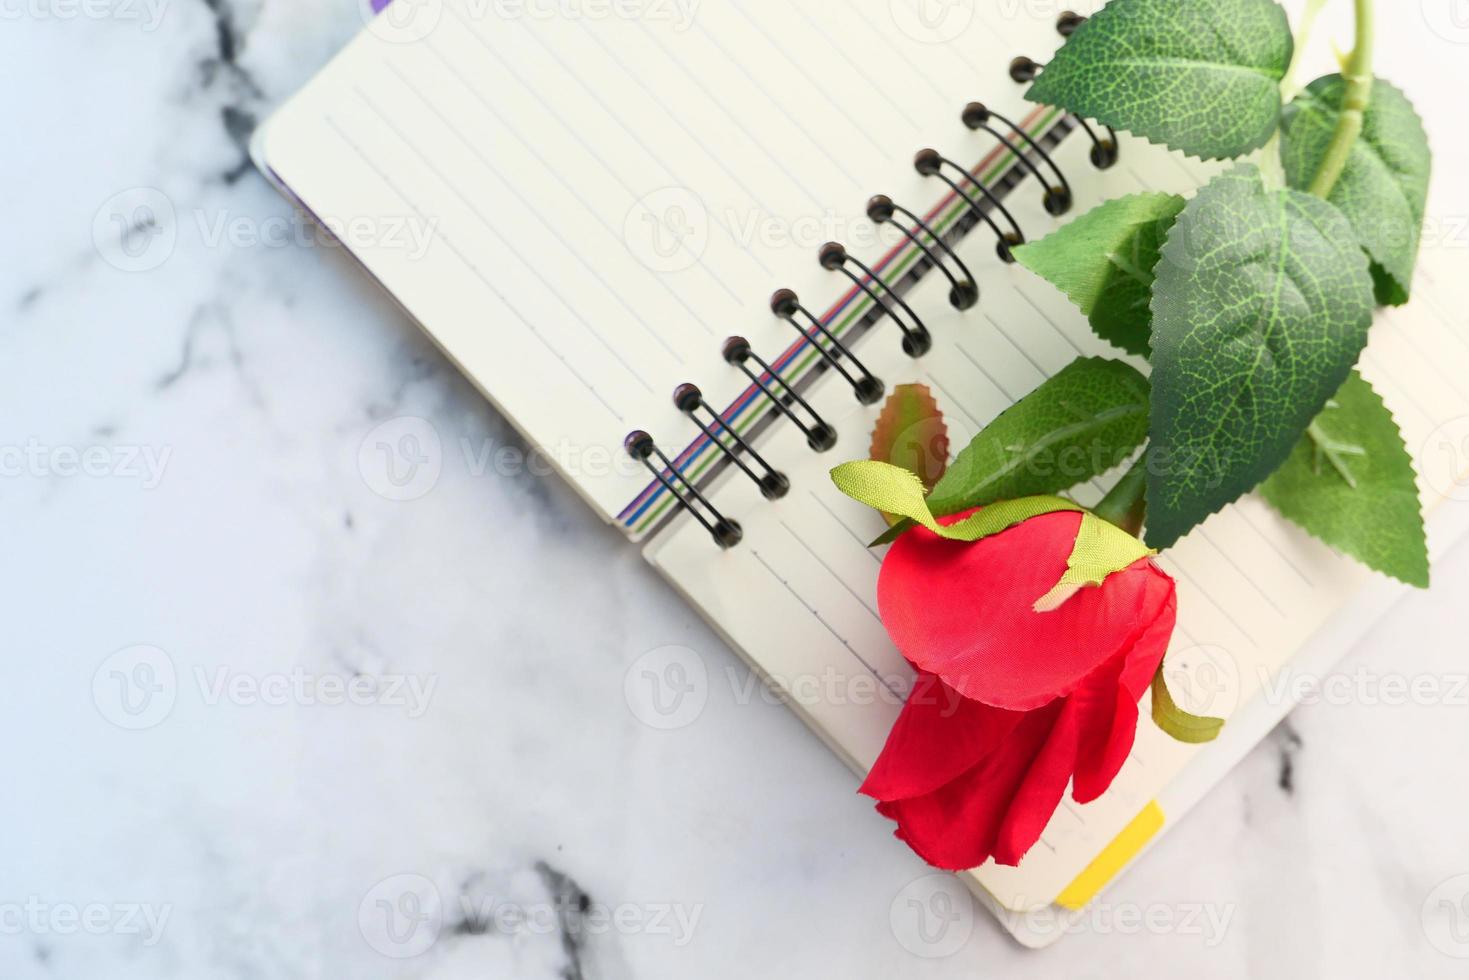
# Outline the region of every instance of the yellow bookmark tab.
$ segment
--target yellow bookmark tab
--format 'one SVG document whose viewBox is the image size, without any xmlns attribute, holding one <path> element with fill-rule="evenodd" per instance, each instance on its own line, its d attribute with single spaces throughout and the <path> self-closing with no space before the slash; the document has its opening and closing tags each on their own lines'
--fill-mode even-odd
<svg viewBox="0 0 1469 980">
<path fill-rule="evenodd" d="M 1164 826 L 1165 818 L 1162 810 L 1156 801 L 1149 803 L 1107 846 L 1076 879 L 1067 886 L 1055 900 L 1055 904 L 1072 911 L 1080 911 L 1119 873 Z"/>
</svg>

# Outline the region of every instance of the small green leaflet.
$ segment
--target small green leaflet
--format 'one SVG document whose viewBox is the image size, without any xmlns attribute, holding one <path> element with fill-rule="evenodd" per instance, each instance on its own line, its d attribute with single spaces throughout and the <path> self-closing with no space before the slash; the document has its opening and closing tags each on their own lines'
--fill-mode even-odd
<svg viewBox="0 0 1469 980">
<path fill-rule="evenodd" d="M 1138 538 L 1091 513 L 1085 513 L 1067 563 L 1067 570 L 1055 586 L 1034 604 L 1034 611 L 1043 613 L 1056 610 L 1084 587 L 1102 585 L 1108 577 L 1129 567 L 1141 559 L 1153 554 Z"/>
<path fill-rule="evenodd" d="M 900 466 L 917 474 L 926 488 L 931 489 L 946 470 L 949 456 L 949 442 L 947 428 L 941 411 L 928 387 L 922 384 L 897 385 L 884 406 L 875 428 L 869 454 L 870 458 Z"/>
<path fill-rule="evenodd" d="M 1164 733 L 1182 743 L 1194 745 L 1209 743 L 1217 739 L 1225 723 L 1224 719 L 1192 715 L 1178 707 L 1167 687 L 1164 668 L 1161 664 L 1152 683 L 1152 716 L 1155 723 Z"/>
<path fill-rule="evenodd" d="M 1000 500 L 1061 492 L 1108 471 L 1124 462 L 1147 437 L 1149 383 L 1137 370 L 1122 361 L 1080 357 L 992 421 L 958 455 L 933 490 L 927 504 L 940 517 Z"/>
<path fill-rule="evenodd" d="M 841 492 L 858 501 L 885 513 L 898 515 L 920 525 L 949 540 L 972 542 L 1003 531 L 1033 517 L 1054 512 L 1080 512 L 1083 508 L 1070 501 L 1050 496 L 1034 496 L 998 502 L 951 525 L 940 525 L 925 500 L 925 490 L 919 478 L 909 470 L 880 461 L 860 460 L 838 465 L 830 472 L 833 482 Z"/>
<path fill-rule="evenodd" d="M 1278 512 L 1330 546 L 1408 584 L 1426 588 L 1429 583 L 1429 565 L 1424 524 L 1413 465 L 1391 413 L 1369 383 L 1354 372 L 1294 450 L 1285 464 L 1261 486 L 1262 495 Z"/>
<path fill-rule="evenodd" d="M 1264 145 L 1277 128 L 1282 108 L 1279 86 L 1292 57 L 1293 42 L 1285 12 L 1274 0 L 1113 0 L 1079 27 L 1041 73 L 1026 94 L 1029 101 L 1055 105 L 1203 159 L 1234 159 Z"/>
<path fill-rule="evenodd" d="M 1404 92 L 1380 79 L 1374 81 L 1370 103 L 1364 115 L 1362 132 L 1329 199 L 1348 217 L 1363 248 L 1372 260 L 1379 302 L 1399 306 L 1408 300 L 1420 242 L 1431 167 L 1431 156 L 1422 122 Z M 1283 111 L 1281 156 L 1289 185 L 1304 190 L 1310 185 L 1336 130 L 1345 83 L 1339 74 L 1318 78 Z"/>
<path fill-rule="evenodd" d="M 1037 613 L 1053 612 L 1084 587 L 1100 585 L 1109 577 L 1150 554 L 1140 541 L 1118 528 L 1085 511 L 1073 502 L 1050 496 L 1034 496 L 996 502 L 950 525 L 941 525 L 929 509 L 921 480 L 909 470 L 879 461 L 861 460 L 843 464 L 830 471 L 833 482 L 842 493 L 883 512 L 900 515 L 908 519 L 907 528 L 917 524 L 948 540 L 971 543 L 1009 529 L 1033 517 L 1060 512 L 1080 512 L 1082 517 L 1064 575 L 1048 593 L 1036 600 L 1034 607 Z"/>
<path fill-rule="evenodd" d="M 1104 203 L 1038 241 L 1013 249 L 1016 261 L 1060 289 L 1086 314 L 1096 335 L 1131 354 L 1144 356 L 1149 352 L 1151 288 L 1162 242 L 1186 201 L 1179 195 L 1152 192 L 1128 195 Z"/>
<path fill-rule="evenodd" d="M 1294 189 L 1267 191 L 1256 166 L 1240 165 L 1212 180 L 1185 208 L 1169 235 L 1156 271 L 1153 302 L 1152 417 L 1148 488 L 1148 544 L 1165 549 L 1217 510 L 1253 489 L 1285 461 L 1314 418 L 1345 381 L 1365 344 L 1375 304 L 1367 262 L 1345 217 L 1331 204 Z"/>
</svg>

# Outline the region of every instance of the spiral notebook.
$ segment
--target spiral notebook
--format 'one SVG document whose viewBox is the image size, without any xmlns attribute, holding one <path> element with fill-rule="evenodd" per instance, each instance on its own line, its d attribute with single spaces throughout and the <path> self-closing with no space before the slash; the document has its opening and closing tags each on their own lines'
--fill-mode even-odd
<svg viewBox="0 0 1469 980">
<path fill-rule="evenodd" d="M 557 14 L 464 0 L 391 6 L 256 133 L 254 156 L 272 181 L 329 228 L 355 230 L 345 243 L 359 261 L 606 520 L 621 525 L 650 561 L 859 773 L 876 759 L 912 676 L 875 614 L 880 517 L 836 493 L 826 474 L 835 463 L 865 455 L 880 389 L 920 380 L 936 394 L 958 446 L 1015 400 L 1079 355 L 1115 355 L 1058 292 L 1001 258 L 1008 240 L 1039 237 L 1108 197 L 1146 188 L 1191 193 L 1210 168 L 1057 111 L 1024 103 L 1022 79 L 1060 43 L 1057 21 L 1020 5 L 930 4 L 925 0 L 804 0 L 757 6 L 722 0 Z M 1172 743 L 1144 721 L 1133 755 L 1110 793 L 1084 808 L 1067 802 L 1020 868 L 981 867 L 963 877 L 1020 940 L 1037 945 L 1060 933 L 1037 927 L 1037 914 L 1076 914 L 1291 708 L 1274 683 L 1289 669 L 1328 664 L 1396 593 L 1247 498 L 1207 523 L 1160 560 L 1180 584 L 1181 618 L 1167 670 L 1185 708 L 1231 718 L 1222 741 L 1202 749 Z M 1447 250 L 1427 250 L 1414 304 L 1382 315 L 1363 365 L 1397 416 L 1441 492 L 1455 490 L 1442 424 L 1469 415 L 1463 264 Z M 387 231 L 411 220 L 432 231 L 426 248 L 409 248 Z M 1101 499 L 1105 479 L 1076 494 L 1084 505 Z"/>
</svg>

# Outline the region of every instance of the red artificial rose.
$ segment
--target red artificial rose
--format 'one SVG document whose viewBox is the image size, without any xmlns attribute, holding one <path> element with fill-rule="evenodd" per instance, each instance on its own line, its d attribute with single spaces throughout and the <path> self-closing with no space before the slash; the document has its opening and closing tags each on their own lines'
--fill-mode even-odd
<svg viewBox="0 0 1469 980">
<path fill-rule="evenodd" d="M 878 590 L 880 616 L 896 645 L 919 672 L 918 682 L 860 792 L 878 799 L 877 810 L 898 823 L 897 834 L 931 865 L 952 871 L 976 868 L 991 858 L 1014 867 L 1039 838 L 1071 782 L 1073 800 L 1085 804 L 1105 793 L 1131 751 L 1138 718 L 1138 703 L 1164 656 L 1176 619 L 1175 582 L 1146 557 L 1107 577 L 1101 586 L 1083 588 L 1051 612 L 1036 612 L 1034 606 L 1064 576 L 1083 516 L 1075 511 L 1036 516 L 999 534 L 970 543 L 946 540 L 919 526 L 895 541 L 881 567 Z"/>
</svg>

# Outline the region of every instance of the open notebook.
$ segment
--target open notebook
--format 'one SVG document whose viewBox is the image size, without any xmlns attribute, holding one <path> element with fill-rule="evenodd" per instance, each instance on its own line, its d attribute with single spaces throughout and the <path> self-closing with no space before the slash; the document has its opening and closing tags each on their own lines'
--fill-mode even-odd
<svg viewBox="0 0 1469 980">
<path fill-rule="evenodd" d="M 1147 189 L 1192 192 L 1210 168 L 1123 137 L 1097 126 L 1023 101 L 1011 61 L 1025 54 L 1042 61 L 1060 42 L 1054 17 L 916 0 L 803 0 L 758 6 L 727 0 L 611 6 L 579 15 L 470 0 L 399 0 L 256 133 L 256 161 L 286 193 L 332 228 L 409 219 L 433 230 L 426 250 L 404 248 L 395 236 L 356 235 L 348 245 L 362 264 L 607 521 L 621 524 L 668 580 L 765 676 L 786 688 L 793 707 L 848 764 L 862 772 L 876 759 L 912 676 L 874 612 L 880 517 L 836 493 L 826 474 L 835 463 L 864 456 L 877 407 L 857 398 L 864 378 L 927 383 L 939 399 L 957 446 L 1042 379 L 1081 355 L 1114 355 L 1058 291 L 997 257 L 997 235 L 1016 228 L 1035 239 L 1067 220 L 1046 208 L 1046 187 L 1069 190 L 1075 215 L 1118 193 Z M 1021 868 L 981 867 L 965 878 L 1023 942 L 1046 940 L 1025 911 L 1080 908 L 1291 707 L 1288 699 L 1261 696 L 1295 655 L 1323 664 L 1370 621 L 1364 596 L 1393 592 L 1248 499 L 1213 519 L 1160 559 L 1179 582 L 1181 617 L 1168 665 L 1183 707 L 1232 718 L 1225 739 L 1203 750 L 1172 743 L 1144 719 L 1133 756 L 1108 795 L 1085 808 L 1066 803 Z M 1382 315 L 1364 364 L 1431 473 L 1453 466 L 1434 430 L 1469 413 L 1469 344 L 1463 333 L 1464 275 L 1429 250 L 1412 306 Z M 932 353 L 914 359 L 903 350 L 898 294 L 932 338 Z M 863 267 L 823 268 L 816 251 L 826 239 L 842 240 Z M 900 205 L 895 224 L 874 225 L 864 212 L 877 192 Z M 631 432 L 647 431 L 663 454 L 635 461 L 622 448 Z M 706 407 L 692 418 L 673 404 L 675 387 L 696 382 Z M 990 106 L 995 133 L 965 125 L 961 111 L 975 99 Z M 981 300 L 965 312 L 949 302 L 954 280 L 976 282 Z M 727 336 L 743 336 L 754 355 L 740 366 L 720 357 Z M 913 164 L 924 147 L 957 164 L 925 177 Z M 774 467 L 790 490 L 772 502 L 756 483 Z M 792 289 L 804 312 L 775 316 L 771 295 Z M 740 542 L 723 549 L 710 536 L 736 525 Z M 1077 494 L 1084 505 L 1101 499 L 1105 479 Z M 826 429 L 837 446 L 812 451 Z"/>
</svg>

